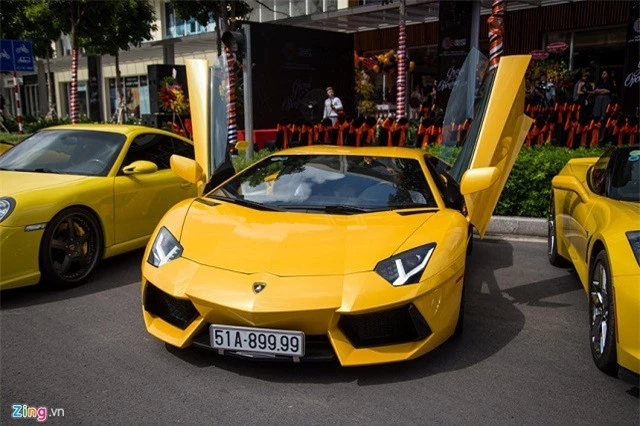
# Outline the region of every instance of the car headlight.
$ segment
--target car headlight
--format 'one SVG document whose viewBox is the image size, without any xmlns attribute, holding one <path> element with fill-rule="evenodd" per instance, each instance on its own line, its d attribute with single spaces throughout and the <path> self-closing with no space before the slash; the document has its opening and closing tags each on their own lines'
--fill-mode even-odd
<svg viewBox="0 0 640 426">
<path fill-rule="evenodd" d="M 630 231 L 626 233 L 626 235 L 630 243 L 631 247 L 639 266 L 640 266 L 640 231 Z"/>
<path fill-rule="evenodd" d="M 394 286 L 400 286 L 419 282 L 421 277 L 436 246 L 434 242 L 426 245 L 415 248 L 391 257 L 378 263 L 375 268 L 376 272 Z"/>
<path fill-rule="evenodd" d="M 16 204 L 14 199 L 10 197 L 2 197 L 4 198 L 0 198 L 0 222 L 1 222 L 5 219 L 11 214 L 14 209 Z"/>
<path fill-rule="evenodd" d="M 177 239 L 172 235 L 168 229 L 163 226 L 159 231 L 153 243 L 147 262 L 156 267 L 159 267 L 181 256 L 183 249 Z"/>
</svg>

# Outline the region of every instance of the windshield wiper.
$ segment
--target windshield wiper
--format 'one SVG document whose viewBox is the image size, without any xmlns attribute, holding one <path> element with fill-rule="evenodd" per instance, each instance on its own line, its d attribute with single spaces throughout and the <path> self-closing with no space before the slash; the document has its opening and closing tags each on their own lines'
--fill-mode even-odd
<svg viewBox="0 0 640 426">
<path fill-rule="evenodd" d="M 209 198 L 224 201 L 259 210 L 268 211 L 282 211 L 281 209 L 256 202 L 251 201 L 243 199 L 223 196 L 215 195 L 208 195 L 207 198 Z"/>
<path fill-rule="evenodd" d="M 351 214 L 366 213 L 385 210 L 386 209 L 376 209 L 366 208 L 349 205 L 335 204 L 330 205 L 278 205 L 278 207 L 288 210 L 299 210 L 318 211 L 325 212 L 331 214 Z"/>
<path fill-rule="evenodd" d="M 49 173 L 58 174 L 61 172 L 46 168 L 37 168 L 33 170 L 24 170 L 27 171 L 31 171 L 39 173 Z"/>
</svg>

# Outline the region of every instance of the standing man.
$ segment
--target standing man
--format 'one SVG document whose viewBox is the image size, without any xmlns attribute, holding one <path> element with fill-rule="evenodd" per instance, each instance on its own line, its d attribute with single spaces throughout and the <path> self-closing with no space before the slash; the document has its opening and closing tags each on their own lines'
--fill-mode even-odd
<svg viewBox="0 0 640 426">
<path fill-rule="evenodd" d="M 336 123 L 339 113 L 342 113 L 343 107 L 341 100 L 337 97 L 335 95 L 332 87 L 327 87 L 326 90 L 328 97 L 325 101 L 324 107 L 323 118 L 327 118 L 331 119 L 333 125 Z"/>
<path fill-rule="evenodd" d="M 611 100 L 611 93 L 613 90 L 613 84 L 607 71 L 608 70 L 603 70 L 601 74 L 601 79 L 597 83 L 592 93 L 596 95 L 593 111 L 593 115 L 601 121 L 604 121 L 606 113 L 606 109 Z"/>
</svg>

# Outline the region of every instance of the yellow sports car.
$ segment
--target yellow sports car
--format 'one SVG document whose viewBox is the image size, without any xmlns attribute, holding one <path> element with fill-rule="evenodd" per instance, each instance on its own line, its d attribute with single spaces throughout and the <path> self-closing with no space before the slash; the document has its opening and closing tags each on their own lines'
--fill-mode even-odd
<svg viewBox="0 0 640 426">
<path fill-rule="evenodd" d="M 524 112 L 524 76 L 530 57 L 503 57 L 496 72 L 485 72 L 486 58 L 468 59 L 453 92 L 444 123 L 473 118 L 462 152 L 449 170 L 439 160 L 415 149 L 388 147 L 361 148 L 328 146 L 299 147 L 275 153 L 223 182 L 225 173 L 217 169 L 223 162 L 226 134 L 224 104 L 215 99 L 225 86 L 224 62 L 209 70 L 205 61 L 191 61 L 187 66 L 194 120 L 196 162 L 174 156 L 171 164 L 177 174 L 193 182 L 206 182 L 213 189 L 204 196 L 181 202 L 167 213 L 156 229 L 144 255 L 142 293 L 144 320 L 149 333 L 172 345 L 183 348 L 193 344 L 234 356 L 302 361 L 337 359 L 345 366 L 401 361 L 421 356 L 462 330 L 465 261 L 472 224 L 483 234 L 531 122 Z M 208 73 L 214 77 L 214 128 L 208 132 Z"/>
<path fill-rule="evenodd" d="M 640 373 L 640 145 L 609 149 L 599 158 L 572 159 L 552 181 L 552 197 L 550 205 L 548 246 L 550 263 L 557 266 L 562 266 L 571 261 L 589 298 L 590 343 L 591 352 L 596 365 L 603 371 L 613 375 L 617 373 L 619 365 L 636 373 Z"/>
<path fill-rule="evenodd" d="M 190 141 L 167 132 L 140 126 L 94 125 L 54 126 L 38 132 L 0 156 L 0 290 L 36 284 L 42 278 L 43 283 L 65 288 L 80 284 L 89 278 L 99 260 L 144 246 L 158 221 L 169 208 L 179 201 L 197 195 L 196 186 L 177 177 L 170 169 L 170 156 L 176 154 L 193 158 L 194 150 Z"/>
</svg>

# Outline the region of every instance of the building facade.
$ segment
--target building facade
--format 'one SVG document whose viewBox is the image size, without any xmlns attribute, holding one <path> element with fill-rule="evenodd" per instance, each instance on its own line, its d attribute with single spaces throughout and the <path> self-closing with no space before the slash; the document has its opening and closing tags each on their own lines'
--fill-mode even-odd
<svg viewBox="0 0 640 426">
<path fill-rule="evenodd" d="M 505 54 L 522 54 L 544 49 L 552 42 L 566 42 L 567 48 L 558 56 L 570 70 L 585 69 L 596 75 L 603 69 L 612 71 L 619 88 L 624 84 L 627 30 L 632 2 L 622 1 L 595 2 L 587 1 L 570 2 L 541 0 L 517 1 L 506 1 L 505 30 Z M 256 22 L 276 22 L 284 24 L 355 33 L 354 48 L 364 56 L 370 56 L 398 47 L 398 3 L 378 0 L 264 0 L 259 2 L 248 0 L 253 9 L 249 20 Z M 158 26 L 152 39 L 136 48 L 120 52 L 120 65 L 126 99 L 126 108 L 129 115 L 138 117 L 151 111 L 147 66 L 157 64 L 183 65 L 186 59 L 199 58 L 214 61 L 216 57 L 215 24 L 201 25 L 193 19 L 185 21 L 177 17 L 170 4 L 164 0 L 150 0 L 154 8 Z M 412 11 L 407 25 L 407 44 L 410 57 L 416 65 L 409 82 L 412 86 L 418 82 L 427 85 L 437 73 L 439 33 L 437 1 L 406 0 Z M 109 121 L 116 110 L 115 78 L 116 74 L 114 57 L 104 56 L 98 59 L 98 99 L 91 99 L 89 87 L 89 58 L 81 54 L 79 59 L 78 88 L 81 114 L 96 116 L 96 108 L 102 121 Z M 61 117 L 69 114 L 69 96 L 71 77 L 71 49 L 68 37 L 63 37 L 56 44 L 56 53 L 50 64 L 56 110 Z M 38 73 L 22 76 L 23 116 L 44 116 L 48 110 L 45 62 L 37 59 Z M 488 31 L 486 20 L 492 1 L 481 0 L 482 9 L 479 43 L 480 51 L 488 52 Z M 10 113 L 14 113 L 13 79 L 4 74 L 0 84 Z M 377 83 L 379 87 L 383 84 L 381 75 Z"/>
</svg>

